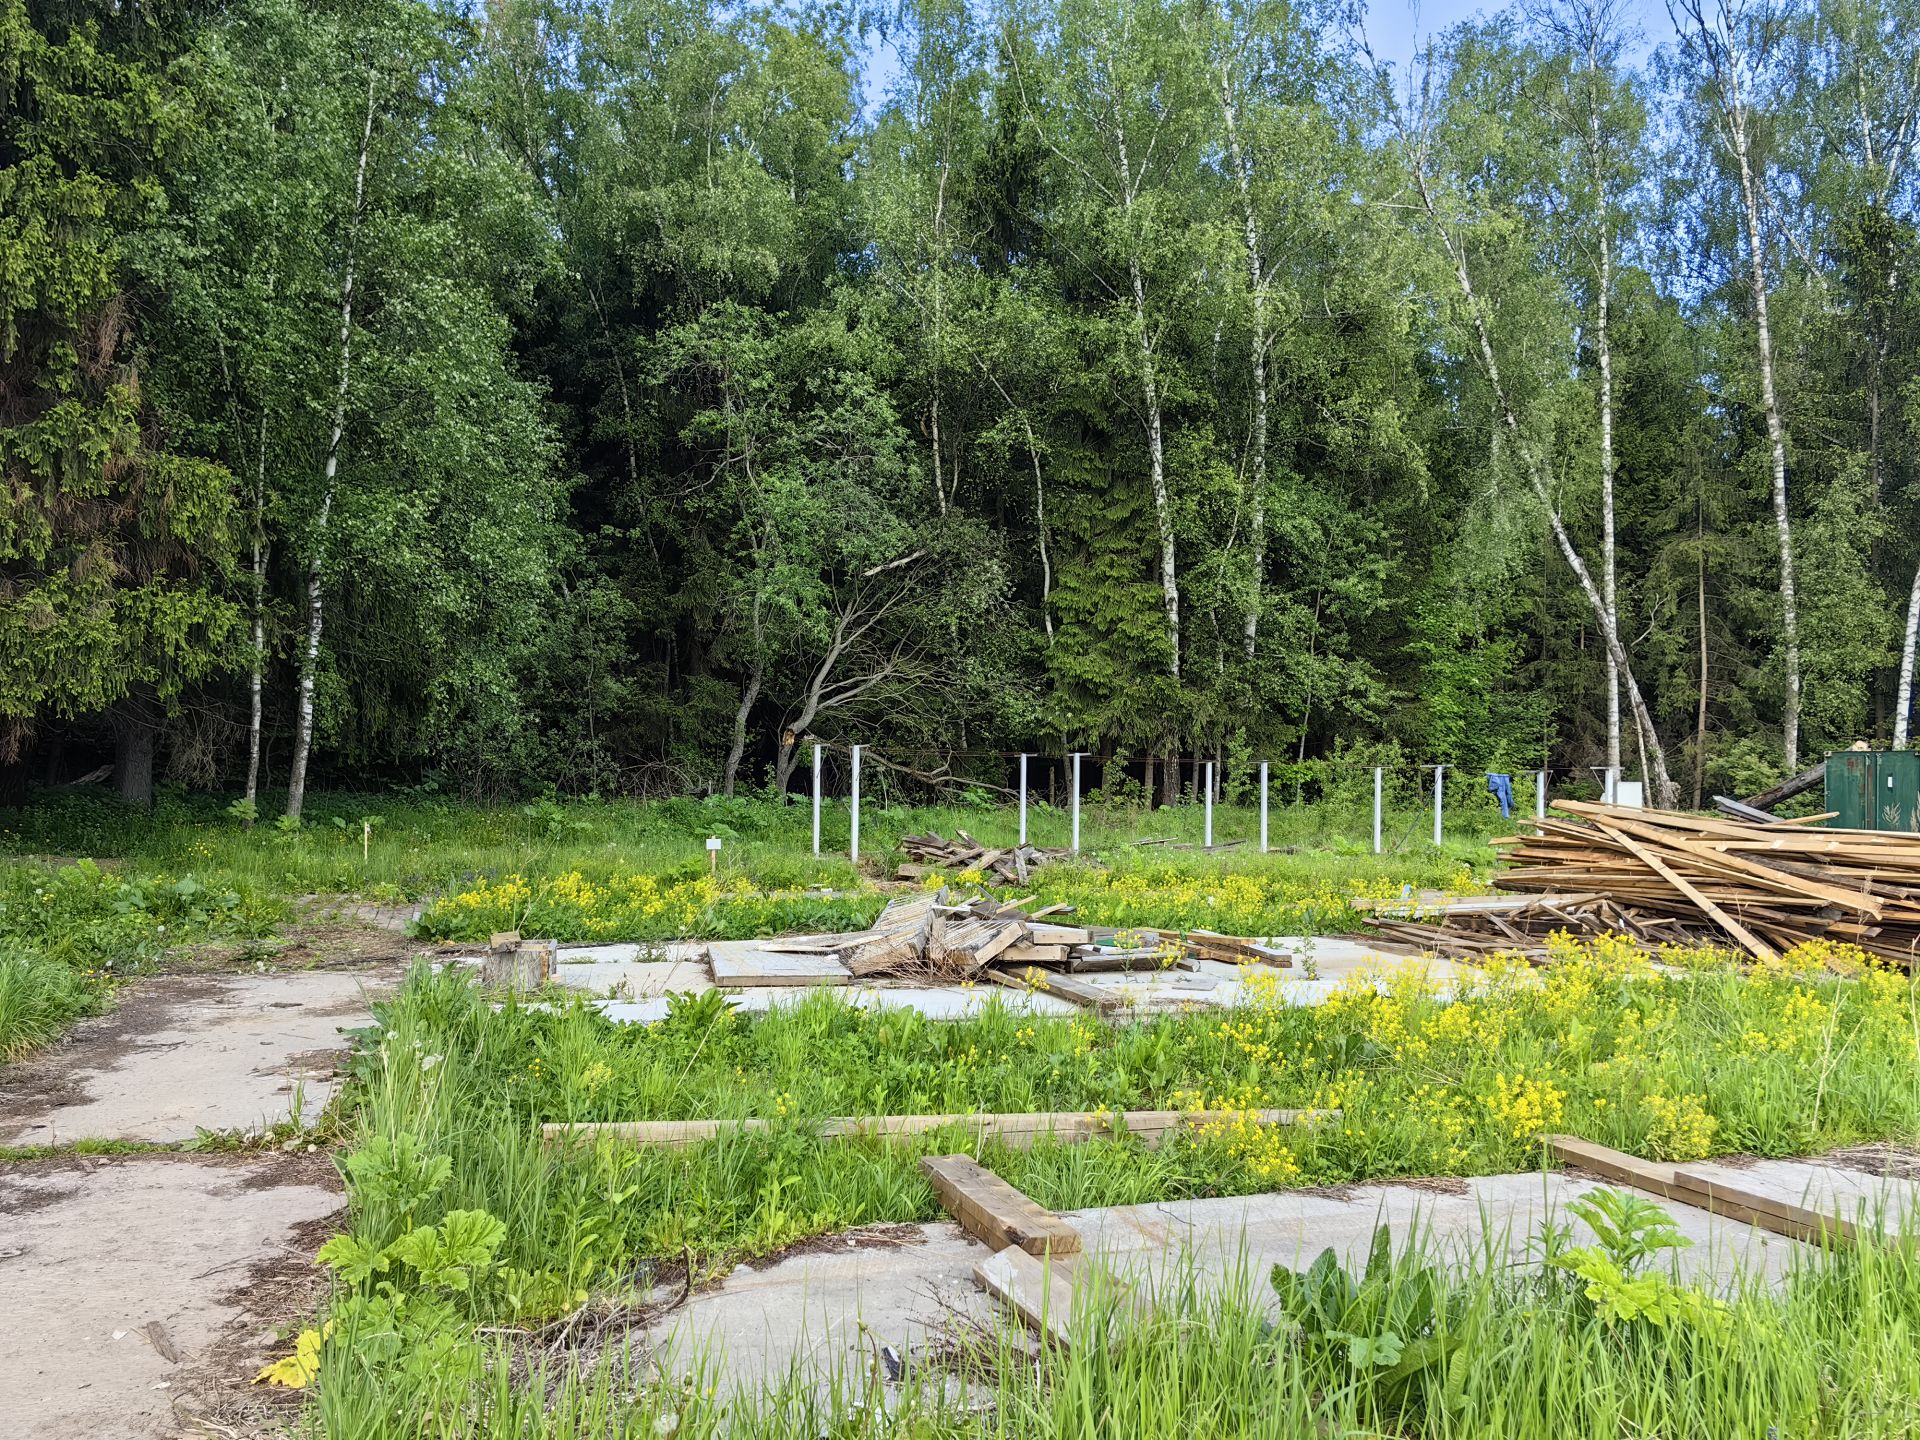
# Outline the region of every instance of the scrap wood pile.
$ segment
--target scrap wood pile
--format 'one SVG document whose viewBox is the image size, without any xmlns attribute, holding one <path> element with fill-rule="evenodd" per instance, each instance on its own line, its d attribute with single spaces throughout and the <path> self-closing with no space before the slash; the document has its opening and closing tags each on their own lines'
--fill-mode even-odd
<svg viewBox="0 0 1920 1440">
<path fill-rule="evenodd" d="M 1379 916 L 1387 942 L 1468 956 L 1497 949 L 1543 956 L 1546 937 L 1560 929 L 1588 935 L 1614 931 L 1642 941 L 1739 949 L 1758 959 L 1773 960 L 1798 944 L 1819 940 L 1843 942 L 1909 968 L 1920 949 L 1920 835 L 1830 828 L 1793 821 L 1754 822 L 1568 801 L 1552 807 L 1575 818 L 1536 820 L 1537 832 L 1496 840 L 1508 867 L 1494 878 L 1496 887 L 1528 898 L 1453 901 L 1439 915 Z"/>
<path fill-rule="evenodd" d="M 1159 931 L 1050 923 L 1050 918 L 1072 914 L 1071 905 L 1050 905 L 1031 910 L 1032 897 L 1005 903 L 985 894 L 961 900 L 945 889 L 893 899 L 865 931 L 766 940 L 761 948 L 780 952 L 836 956 L 853 978 L 988 979 L 1032 985 L 1031 970 L 1072 974 L 1177 968 L 1192 970 L 1200 958 L 1286 966 L 1290 957 L 1257 942 L 1200 931 L 1170 936 Z"/>
<path fill-rule="evenodd" d="M 1068 858 L 1068 849 L 1038 847 L 1026 844 L 994 849 L 983 845 L 961 829 L 951 842 L 937 833 L 903 836 L 901 844 L 910 861 L 896 870 L 896 879 L 921 880 L 936 871 L 978 871 L 990 881 L 1005 885 L 1026 884 L 1034 867 Z"/>
</svg>

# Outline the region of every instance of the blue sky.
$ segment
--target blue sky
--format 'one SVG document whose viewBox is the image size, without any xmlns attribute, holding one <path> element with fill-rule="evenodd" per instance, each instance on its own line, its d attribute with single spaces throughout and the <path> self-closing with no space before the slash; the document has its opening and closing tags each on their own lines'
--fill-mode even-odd
<svg viewBox="0 0 1920 1440">
<path fill-rule="evenodd" d="M 1361 0 L 1365 9 L 1364 36 L 1377 56 L 1404 75 L 1409 61 L 1429 39 L 1465 19 L 1498 12 L 1506 6 L 1475 0 Z M 1673 36 L 1665 0 L 1623 0 L 1623 20 L 1639 32 L 1639 42 L 1628 51 L 1640 60 Z M 875 36 L 870 37 L 863 68 L 866 105 L 871 109 L 878 106 L 886 88 L 898 72 L 899 58 L 892 44 Z"/>
</svg>

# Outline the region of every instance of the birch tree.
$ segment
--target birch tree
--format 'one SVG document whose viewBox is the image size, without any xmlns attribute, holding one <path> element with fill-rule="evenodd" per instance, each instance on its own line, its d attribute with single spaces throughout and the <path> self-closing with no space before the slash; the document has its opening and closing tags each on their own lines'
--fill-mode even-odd
<svg viewBox="0 0 1920 1440">
<path fill-rule="evenodd" d="M 1758 135 L 1763 85 L 1783 38 L 1783 17 L 1771 0 L 1674 0 L 1673 15 L 1717 142 L 1730 165 L 1744 243 L 1758 383 L 1768 445 L 1772 509 L 1779 554 L 1780 650 L 1783 668 L 1782 751 L 1788 773 L 1798 771 L 1802 690 L 1799 613 L 1788 483 L 1788 439 L 1778 394 L 1775 348 L 1770 313 L 1767 173 Z"/>
<path fill-rule="evenodd" d="M 1595 620 L 1607 652 L 1622 678 L 1646 758 L 1646 773 L 1658 805 L 1672 805 L 1677 795 L 1660 738 L 1644 699 L 1612 609 L 1570 533 L 1553 487 L 1544 431 L 1534 416 L 1522 416 L 1523 397 L 1502 362 L 1491 316 L 1493 302 L 1475 285 L 1473 252 L 1476 234 L 1486 234 L 1492 244 L 1514 244 L 1515 217 L 1481 210 L 1471 184 L 1455 180 L 1452 172 L 1480 175 L 1484 170 L 1470 158 L 1450 164 L 1441 144 L 1446 105 L 1459 102 L 1436 91 L 1436 64 L 1429 59 L 1406 106 L 1392 105 L 1391 113 L 1407 176 L 1430 237 L 1438 247 L 1459 304 L 1453 307 L 1489 396 L 1498 440 L 1511 456 L 1547 521 L 1553 538 Z M 1461 41 L 1457 40 L 1444 78 L 1455 81 L 1460 75 Z M 1461 122 L 1471 132 L 1484 130 L 1493 118 L 1474 112 Z"/>
</svg>

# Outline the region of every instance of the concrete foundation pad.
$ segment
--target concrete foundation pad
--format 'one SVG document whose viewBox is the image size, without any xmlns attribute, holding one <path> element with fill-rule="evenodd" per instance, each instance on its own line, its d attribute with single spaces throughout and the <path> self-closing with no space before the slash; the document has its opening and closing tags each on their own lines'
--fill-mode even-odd
<svg viewBox="0 0 1920 1440">
<path fill-rule="evenodd" d="M 341 1031 L 373 1023 L 367 990 L 391 984 L 393 973 L 362 970 L 160 977 L 133 982 L 118 995 L 114 1011 L 79 1025 L 57 1045 L 26 1063 L 0 1073 L 0 1144 L 49 1144 L 103 1138 L 170 1143 L 192 1140 L 200 1130 L 263 1130 L 299 1114 L 308 1123 L 318 1116 L 335 1091 L 334 1066 L 345 1045 Z"/>
<path fill-rule="evenodd" d="M 1134 1289 L 1137 1300 L 1194 1284 L 1272 1305 L 1271 1267 L 1304 1268 L 1328 1247 L 1351 1269 L 1364 1265 L 1377 1226 L 1388 1226 L 1397 1255 L 1416 1240 L 1440 1263 L 1465 1266 L 1482 1258 L 1489 1239 L 1496 1251 L 1523 1263 L 1548 1223 L 1570 1226 L 1575 1245 L 1595 1238 L 1568 1206 L 1601 1183 L 1556 1172 L 1292 1191 L 1066 1212 L 1086 1243 L 1075 1267 L 1095 1267 Z M 664 1322 L 653 1337 L 664 1368 L 679 1375 L 703 1368 L 716 1384 L 749 1387 L 798 1373 L 819 1378 L 872 1374 L 877 1347 L 888 1345 L 903 1354 L 949 1330 L 956 1320 L 1000 1322 L 997 1306 L 973 1286 L 972 1267 L 990 1253 L 950 1223 L 889 1227 L 884 1246 L 852 1234 L 811 1242 L 791 1257 L 740 1268 Z M 1682 1203 L 1661 1202 L 1691 1246 L 1674 1257 L 1683 1276 L 1725 1286 L 1744 1276 L 1778 1280 L 1807 1246 Z M 1920 1182 L 1881 1178 L 1816 1160 L 1689 1166 L 1797 1201 L 1817 1195 L 1914 1213 L 1920 1205 Z"/>
</svg>

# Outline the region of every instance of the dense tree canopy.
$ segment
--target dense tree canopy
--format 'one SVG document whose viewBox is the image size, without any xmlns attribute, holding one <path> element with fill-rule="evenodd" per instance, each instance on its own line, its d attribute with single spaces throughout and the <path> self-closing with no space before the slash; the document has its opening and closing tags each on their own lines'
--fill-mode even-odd
<svg viewBox="0 0 1920 1440">
<path fill-rule="evenodd" d="M 868 742 L 914 772 L 1003 778 L 996 752 L 1081 750 L 1132 761 L 1155 791 L 1185 782 L 1175 757 L 1416 760 L 1489 767 L 1620 765 L 1676 799 L 1753 784 L 1855 739 L 1909 744 L 1920 597 L 1919 4 L 1914 0 L 1678 0 L 1672 31 L 1639 44 L 1610 0 L 1541 0 L 1454 29 L 1404 70 L 1375 62 L 1334 0 L 909 0 L 882 25 L 835 5 L 756 9 L 685 0 L 263 0 L 95 5 L 0 0 L 0 765 L 12 783 L 70 778 L 113 750 L 123 792 L 139 799 L 155 771 L 260 797 L 317 781 L 418 780 L 476 792 L 789 784 L 813 739 Z"/>
</svg>

